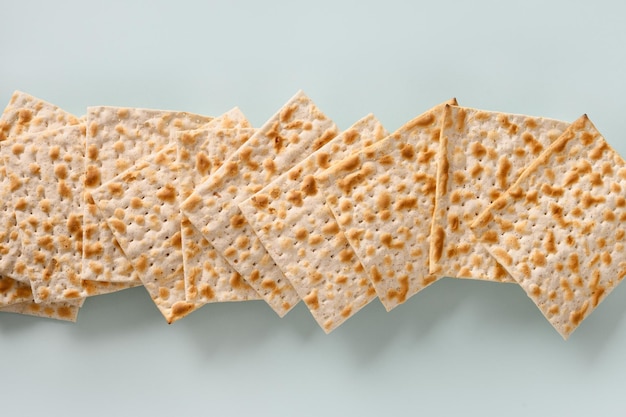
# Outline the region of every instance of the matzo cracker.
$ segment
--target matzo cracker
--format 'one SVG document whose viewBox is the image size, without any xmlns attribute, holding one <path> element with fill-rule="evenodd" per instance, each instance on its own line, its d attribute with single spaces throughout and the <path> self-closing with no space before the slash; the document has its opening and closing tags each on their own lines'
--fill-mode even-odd
<svg viewBox="0 0 626 417">
<path fill-rule="evenodd" d="M 144 159 L 131 168 L 100 187 L 92 191 L 92 198 L 101 211 L 103 219 L 107 222 L 117 242 L 166 320 L 170 323 L 185 316 L 201 305 L 185 301 L 183 258 L 181 242 L 181 220 L 176 183 L 178 172 L 176 161 L 176 146 L 169 146 L 151 158 Z"/>
<path fill-rule="evenodd" d="M 451 106 L 446 108 L 441 136 L 437 182 L 437 190 L 430 251 L 430 273 L 453 277 L 505 282 L 516 282 L 488 253 L 476 240 L 469 226 L 474 219 L 518 178 L 522 171 L 568 127 L 568 123 L 552 119 L 485 111 L 468 108 Z"/>
<path fill-rule="evenodd" d="M 410 121 L 389 137 L 343 160 L 321 174 L 327 193 L 327 200 L 348 240 L 368 273 L 383 305 L 389 310 L 403 303 L 410 297 L 442 276 L 429 273 L 428 263 L 429 243 L 434 204 L 436 180 L 436 159 L 439 148 L 439 138 L 445 105 L 457 103 L 454 99 L 446 103 L 437 106 Z"/>
<path fill-rule="evenodd" d="M 326 332 L 330 332 L 375 298 L 375 292 L 365 271 L 326 204 L 325 197 L 314 177 L 334 162 L 385 137 L 388 133 L 373 115 L 368 115 L 337 136 L 248 199 L 239 204 L 240 209 L 268 252 L 304 301 L 318 323 Z"/>
<path fill-rule="evenodd" d="M 186 300 L 198 303 L 251 300 L 260 298 L 257 292 L 249 286 L 215 248 L 196 229 L 185 215 L 181 215 L 181 233 L 184 267 Z M 179 172 L 178 181 L 181 200 L 189 197 L 195 188 L 221 167 L 225 160 L 249 139 L 254 132 L 252 128 L 236 129 L 231 127 L 227 128 L 217 128 L 211 127 L 199 130 L 183 132 L 178 135 L 178 158 Z"/>
<path fill-rule="evenodd" d="M 76 125 L 54 130 L 49 130 L 35 134 L 22 135 L 21 140 L 11 143 L 12 157 L 5 161 L 10 180 L 9 189 L 12 199 L 21 246 L 13 268 L 16 277 L 27 277 L 32 289 L 35 302 L 65 301 L 127 288 L 129 285 L 101 284 L 83 282 L 81 272 L 82 246 L 82 202 L 84 163 L 83 156 L 85 140 L 84 125 Z"/>
<path fill-rule="evenodd" d="M 83 278 L 98 281 L 127 282 L 136 282 L 138 279 L 130 263 L 115 243 L 114 237 L 106 222 L 99 217 L 97 207 L 93 202 L 90 194 L 92 190 L 109 181 L 119 174 L 132 167 L 138 160 L 157 153 L 166 146 L 174 142 L 174 134 L 180 131 L 198 128 L 210 122 L 213 118 L 189 113 L 117 107 L 89 107 L 87 113 L 87 130 L 85 188 L 83 255 Z"/>
<path fill-rule="evenodd" d="M 9 305 L 11 306 L 0 307 L 0 312 L 9 313 L 13 313 L 53 319 L 64 321 L 76 322 L 81 303 L 73 302 L 62 302 L 44 303 L 40 304 L 32 301 Z"/>
<path fill-rule="evenodd" d="M 30 135 L 47 130 L 55 130 L 62 127 L 79 124 L 79 120 L 73 115 L 52 104 L 23 92 L 15 91 L 0 118 L 0 210 L 2 214 L 0 222 L 0 275 L 28 282 L 25 277 L 15 277 L 14 268 L 16 259 L 20 255 L 21 245 L 15 217 L 13 210 L 12 197 L 10 190 L 12 180 L 7 175 L 5 164 L 7 160 L 13 157 L 11 151 L 13 143 L 19 142 L 23 136 Z"/>
<path fill-rule="evenodd" d="M 280 316 L 284 315 L 300 300 L 295 290 L 269 255 L 241 212 L 237 204 L 251 196 L 281 174 L 332 139 L 338 133 L 335 124 L 324 115 L 304 93 L 299 92 L 240 148 L 230 157 L 218 171 L 196 189 L 181 207 L 191 222 L 203 235 L 231 264 Z"/>
<path fill-rule="evenodd" d="M 587 117 L 583 115 L 526 170 L 512 187 L 490 205 L 472 224 L 473 231 L 489 252 L 512 275 L 565 340 L 626 275 L 626 163 L 609 145 Z"/>
<path fill-rule="evenodd" d="M 18 137 L 24 134 L 40 132 L 46 130 L 52 130 L 71 125 L 76 125 L 80 123 L 79 119 L 75 116 L 54 105 L 20 91 L 15 91 L 11 98 L 0 119 L 0 149 L 3 142 L 12 137 Z"/>
</svg>

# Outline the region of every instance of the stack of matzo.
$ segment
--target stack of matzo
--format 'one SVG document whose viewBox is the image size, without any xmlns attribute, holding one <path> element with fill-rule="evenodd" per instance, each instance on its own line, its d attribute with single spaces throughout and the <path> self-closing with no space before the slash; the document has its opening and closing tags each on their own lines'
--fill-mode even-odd
<svg viewBox="0 0 626 417">
<path fill-rule="evenodd" d="M 518 282 L 562 336 L 566 339 L 581 322 L 615 287 L 626 274 L 626 163 L 607 143 L 587 117 L 583 116 L 572 124 L 518 179 L 515 183 L 471 224 L 478 239 L 487 250 Z"/>
<path fill-rule="evenodd" d="M 300 301 L 297 293 L 260 241 L 237 204 L 261 190 L 266 185 L 337 135 L 336 125 L 324 115 L 307 96 L 299 92 L 224 163 L 220 169 L 198 187 L 182 205 L 183 212 L 211 245 L 220 252 L 230 264 L 268 303 L 281 317 Z"/>
<path fill-rule="evenodd" d="M 438 277 L 428 272 L 428 248 L 435 200 L 436 170 L 436 158 L 438 154 L 440 130 L 446 104 L 457 104 L 453 99 L 428 111 L 409 122 L 389 137 L 348 157 L 343 161 L 328 169 L 320 178 L 325 184 L 329 204 L 348 240 L 371 277 L 372 282 L 383 305 L 389 310 L 404 302 L 411 296 L 435 281 Z"/>
<path fill-rule="evenodd" d="M 377 297 L 389 311 L 444 276 L 518 283 L 565 339 L 626 275 L 626 165 L 585 116 L 571 125 L 562 121 L 459 107 L 454 99 L 431 108 L 390 135 L 373 115 L 366 116 L 341 133 L 305 94 L 299 91 L 259 129 L 253 129 L 238 108 L 215 118 L 182 112 L 115 107 L 90 107 L 81 119 L 21 91 L 15 93 L 0 120 L 0 311 L 74 321 L 86 297 L 143 285 L 169 324 L 211 302 L 263 300 L 281 317 L 302 300 L 324 331 L 331 332 Z"/>
<path fill-rule="evenodd" d="M 325 202 L 323 192 L 319 189 L 315 176 L 334 162 L 385 137 L 387 133 L 378 121 L 371 114 L 356 123 L 349 129 L 337 136 L 248 199 L 238 205 L 262 243 L 324 330 L 331 331 L 374 298 L 375 293 L 362 264 L 355 255 Z"/>
</svg>

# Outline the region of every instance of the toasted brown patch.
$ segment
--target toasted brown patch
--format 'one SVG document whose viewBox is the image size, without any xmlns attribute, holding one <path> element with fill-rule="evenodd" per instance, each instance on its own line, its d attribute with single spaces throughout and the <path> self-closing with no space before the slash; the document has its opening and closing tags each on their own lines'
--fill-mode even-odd
<svg viewBox="0 0 626 417">
<path fill-rule="evenodd" d="M 165 202 L 172 204 L 176 201 L 177 195 L 176 189 L 173 184 L 168 183 L 162 188 L 156 192 L 157 198 Z"/>
<path fill-rule="evenodd" d="M 100 172 L 98 168 L 94 166 L 89 165 L 88 167 L 87 165 L 87 170 L 85 176 L 85 186 L 89 188 L 94 188 L 100 185 Z"/>
</svg>

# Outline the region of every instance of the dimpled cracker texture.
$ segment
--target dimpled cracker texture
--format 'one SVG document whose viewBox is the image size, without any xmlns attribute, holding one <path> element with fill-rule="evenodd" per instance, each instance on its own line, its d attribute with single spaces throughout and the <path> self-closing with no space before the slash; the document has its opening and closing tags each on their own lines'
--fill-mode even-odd
<svg viewBox="0 0 626 417">
<path fill-rule="evenodd" d="M 17 228 L 16 216 L 15 216 L 11 193 L 11 179 L 6 173 L 6 168 L 3 162 L 0 162 L 0 276 L 9 277 L 31 285 L 26 277 L 18 277 L 14 270 L 16 261 L 21 253 L 21 243 L 19 240 L 19 232 Z"/>
<path fill-rule="evenodd" d="M 257 292 L 245 282 L 223 257 L 202 235 L 191 223 L 186 216 L 181 215 L 181 232 L 185 281 L 186 300 L 200 303 L 255 300 L 260 298 Z M 192 131 L 182 132 L 178 135 L 178 153 L 179 175 L 178 179 L 181 199 L 189 197 L 197 185 L 204 181 L 222 165 L 225 160 L 251 137 L 255 130 L 250 128 L 237 129 L 229 128 L 206 128 Z"/>
<path fill-rule="evenodd" d="M 107 224 L 98 214 L 97 208 L 90 196 L 91 191 L 131 167 L 137 161 L 149 155 L 153 155 L 175 140 L 173 135 L 178 131 L 198 128 L 210 122 L 213 118 L 189 113 L 142 109 L 113 107 L 89 107 L 87 113 L 87 130 L 84 225 L 83 230 L 83 278 L 98 281 L 125 282 L 139 282 L 129 261 L 119 249 Z"/>
<path fill-rule="evenodd" d="M 76 322 L 80 307 L 79 303 L 71 302 L 38 303 L 32 302 L 25 302 L 0 308 L 0 312 L 9 313 L 14 313 L 39 317 L 48 318 L 65 321 Z"/>
<path fill-rule="evenodd" d="M 437 190 L 430 253 L 430 272 L 439 275 L 502 282 L 515 282 L 502 266 L 496 262 L 482 245 L 478 244 L 469 226 L 475 218 L 516 180 L 525 168 L 557 139 L 568 126 L 565 122 L 550 119 L 485 111 L 460 107 L 448 107 L 445 111 L 441 137 L 437 182 Z"/>
<path fill-rule="evenodd" d="M 71 301 L 67 302 L 39 303 L 35 303 L 33 299 L 30 283 L 25 283 L 9 278 L 0 278 L 0 312 L 23 314 L 34 316 L 75 322 L 77 318 L 78 313 L 81 302 L 75 302 Z"/>
<path fill-rule="evenodd" d="M 24 135 L 21 140 L 11 143 L 12 157 L 6 161 L 7 172 L 12 179 L 10 188 L 22 249 L 14 268 L 17 276 L 26 276 L 31 284 L 35 302 L 57 301 L 84 297 L 80 273 L 82 250 L 82 184 L 84 144 L 84 124 L 53 130 L 49 130 L 33 135 Z"/>
<path fill-rule="evenodd" d="M 0 177 L 2 190 L 7 189 L 11 179 L 7 177 L 4 165 L 6 160 L 12 156 L 10 143 L 18 141 L 25 135 L 39 132 L 50 129 L 56 129 L 69 125 L 75 125 L 80 122 L 76 117 L 54 105 L 20 91 L 15 91 L 12 96 L 0 119 Z M 19 234 L 17 230 L 11 195 L 3 192 L 0 198 L 0 276 L 15 278 L 13 269 L 20 250 Z M 29 282 L 24 277 L 24 282 Z"/>
<path fill-rule="evenodd" d="M 0 277 L 0 308 L 6 306 L 22 302 L 33 301 L 32 292 L 30 284 L 6 277 Z"/>
<path fill-rule="evenodd" d="M 85 129 L 84 125 L 76 125 L 22 136 L 20 141 L 11 143 L 12 157 L 6 161 L 6 168 L 12 181 L 10 188 L 21 248 L 14 267 L 15 277 L 27 277 L 32 289 L 35 302 L 64 301 L 118 290 L 128 287 L 107 283 L 99 284 L 81 280 L 82 236 L 82 194 L 83 188 Z"/>
<path fill-rule="evenodd" d="M 80 123 L 78 118 L 54 105 L 25 93 L 19 91 L 15 91 L 11 98 L 0 119 L 0 148 L 3 141 L 11 137 L 18 137 L 23 134 L 40 132 L 45 130 L 61 128 L 67 125 L 76 125 Z"/>
<path fill-rule="evenodd" d="M 456 104 L 455 99 L 435 107 L 410 121 L 389 137 L 337 163 L 319 176 L 327 195 L 327 201 L 344 233 L 369 275 L 379 298 L 388 311 L 401 304 L 413 295 L 439 278 L 430 274 L 428 268 L 428 257 L 430 230 L 433 210 L 436 180 L 436 159 L 443 112 L 445 104 Z"/>
<path fill-rule="evenodd" d="M 128 258 L 151 297 L 167 321 L 171 323 L 185 316 L 201 305 L 185 301 L 183 262 L 181 239 L 181 218 L 178 200 L 179 198 L 177 186 L 178 168 L 176 162 L 176 146 L 172 145 L 150 158 L 145 159 L 107 183 L 92 191 L 92 196 L 123 252 Z"/>
<path fill-rule="evenodd" d="M 375 298 L 375 292 L 366 273 L 326 204 L 324 195 L 313 178 L 334 162 L 385 137 L 388 133 L 373 115 L 368 115 L 316 151 L 250 198 L 239 204 L 240 209 L 270 255 L 303 300 L 320 326 L 329 333 Z"/>
<path fill-rule="evenodd" d="M 565 340 L 626 275 L 626 163 L 607 143 L 588 118 L 584 116 L 578 120 L 544 153 L 526 170 L 515 184 L 476 219 L 471 227 L 479 240 L 516 280 Z"/>
<path fill-rule="evenodd" d="M 304 93 L 298 92 L 293 98 L 224 163 L 220 169 L 194 191 L 181 207 L 192 223 L 203 235 L 282 318 L 299 300 L 298 295 L 266 250 L 240 211 L 237 204 L 250 197 L 276 178 L 337 135 L 336 125 L 324 115 Z"/>
</svg>

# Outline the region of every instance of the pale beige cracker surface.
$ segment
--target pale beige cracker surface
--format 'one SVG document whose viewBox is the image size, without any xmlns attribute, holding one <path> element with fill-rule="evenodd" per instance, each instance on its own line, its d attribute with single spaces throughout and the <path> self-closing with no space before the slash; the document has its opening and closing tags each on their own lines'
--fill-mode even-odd
<svg viewBox="0 0 626 417">
<path fill-rule="evenodd" d="M 13 152 L 15 145 L 41 134 L 50 137 L 47 132 L 55 131 L 68 126 L 74 127 L 79 126 L 80 121 L 76 117 L 54 105 L 24 93 L 17 91 L 13 95 L 9 104 L 0 119 L 0 153 L 2 160 L 0 167 L 0 210 L 3 214 L 0 224 L 0 274 L 19 281 L 30 284 L 22 266 L 24 264 L 21 239 L 14 210 L 15 205 L 13 189 L 17 184 L 16 172 L 7 172 L 5 165 L 17 157 Z M 82 284 L 87 295 L 96 295 L 111 292 L 130 287 L 133 284 L 121 285 L 111 284 L 106 282 L 98 283 L 83 280 Z M 15 270 L 16 265 L 19 269 Z"/>
<path fill-rule="evenodd" d="M 198 128 L 210 122 L 213 118 L 189 113 L 142 109 L 111 107 L 89 107 L 87 113 L 87 127 L 85 195 L 83 238 L 83 278 L 98 281 L 125 282 L 139 282 L 130 263 L 115 243 L 114 237 L 106 222 L 98 216 L 98 211 L 90 196 L 91 191 L 133 166 L 135 162 L 147 156 L 155 154 L 169 144 L 174 143 L 174 134 L 179 131 Z"/>
<path fill-rule="evenodd" d="M 38 317 L 54 319 L 63 321 L 76 322 L 81 303 L 74 302 L 70 302 L 36 303 L 34 301 L 30 301 L 3 307 L 0 308 L 0 312 L 9 313 L 13 313 L 33 316 Z"/>
<path fill-rule="evenodd" d="M 583 116 L 578 120 L 521 175 L 517 182 L 482 213 L 471 226 L 478 239 L 517 281 L 549 321 L 564 338 L 568 337 L 626 275 L 626 163 L 609 145 L 587 117 Z"/>
<path fill-rule="evenodd" d="M 373 115 L 368 115 L 337 136 L 248 199 L 239 204 L 240 209 L 270 255 L 303 300 L 320 326 L 328 333 L 336 328 L 375 298 L 375 293 L 368 276 L 326 204 L 324 195 L 314 177 L 335 162 L 387 136 L 387 131 Z"/>
<path fill-rule="evenodd" d="M 20 266 L 23 261 L 22 244 L 14 210 L 15 203 L 11 189 L 15 186 L 15 173 L 7 173 L 5 163 L 16 156 L 12 152 L 14 145 L 21 143 L 23 139 L 47 131 L 52 131 L 69 126 L 77 126 L 81 122 L 76 117 L 54 105 L 25 93 L 16 91 L 0 118 L 0 153 L 2 160 L 0 164 L 0 176 L 1 180 L 0 191 L 0 210 L 2 217 L 0 224 L 0 275 L 26 283 L 30 286 L 30 282 L 24 274 L 14 270 L 15 266 Z M 133 286 L 83 281 L 83 286 L 88 295 L 104 294 Z M 13 289 L 22 288 L 19 284 Z M 23 291 L 20 298 L 24 296 Z"/>
<path fill-rule="evenodd" d="M 183 174 L 179 180 L 181 198 L 187 199 L 193 192 L 196 187 L 222 166 L 225 160 L 248 140 L 256 130 L 252 128 L 220 128 L 208 127 L 190 131 L 181 132 L 177 135 L 178 155 L 178 163 Z"/>
<path fill-rule="evenodd" d="M 172 322 L 183 317 L 200 307 L 202 303 L 186 302 L 184 282 L 184 266 L 182 254 L 182 224 L 185 224 L 179 211 L 180 189 L 188 187 L 186 170 L 182 169 L 182 164 L 189 168 L 187 151 L 178 152 L 174 145 L 164 149 L 156 155 L 149 155 L 136 165 L 108 183 L 93 191 L 92 195 L 103 211 L 105 219 L 128 259 L 130 260 L 151 297 L 168 322 Z M 233 130 L 241 126 L 248 127 L 249 123 L 238 109 L 234 109 L 209 122 L 206 126 L 219 131 Z M 205 135 L 203 130 L 177 133 L 178 143 L 189 144 Z M 131 208 L 126 217 L 120 218 L 119 205 L 124 198 L 129 199 Z M 197 161 L 201 168 L 218 160 L 207 161 L 200 157 Z M 249 128 L 236 130 L 243 135 L 250 134 Z M 181 159 L 175 162 L 177 152 Z M 132 213 L 133 208 L 141 213 Z"/>
<path fill-rule="evenodd" d="M 346 237 L 369 274 L 379 299 L 388 311 L 403 303 L 410 297 L 437 280 L 441 276 L 429 274 L 428 262 L 429 244 L 436 185 L 436 160 L 444 110 L 446 104 L 457 104 L 454 99 L 433 108 L 410 121 L 390 136 L 334 165 L 319 176 L 327 195 L 327 201 Z"/>
<path fill-rule="evenodd" d="M 0 168 L 2 180 L 0 184 L 0 212 L 2 212 L 0 219 L 2 223 L 0 235 L 0 274 L 9 281 L 14 280 L 18 282 L 7 290 L 6 296 L 10 298 L 17 297 L 12 300 L 29 301 L 34 299 L 30 290 L 31 285 L 24 267 L 29 262 L 23 249 L 20 230 L 17 226 L 16 214 L 13 201 L 12 180 L 16 181 L 18 177 L 13 172 L 11 177 L 5 175 L 6 167 L 2 164 Z M 110 293 L 132 287 L 140 283 L 129 283 L 125 284 L 82 280 L 81 285 L 87 296 L 92 296 Z M 47 138 L 56 131 L 47 131 L 36 134 Z M 26 285 L 30 295 L 26 295 Z M 10 144 L 14 141 L 6 141 L 5 144 Z M 21 226 L 28 227 L 23 222 Z M 24 139 L 30 135 L 23 135 Z"/>
<path fill-rule="evenodd" d="M 181 239 L 181 219 L 178 200 L 176 152 L 176 146 L 172 145 L 158 153 L 137 163 L 130 169 L 92 191 L 92 198 L 99 208 L 121 249 L 134 268 L 156 305 L 169 323 L 181 318 L 197 308 L 199 304 L 185 302 L 183 262 Z"/>
<path fill-rule="evenodd" d="M 490 204 L 509 188 L 527 166 L 555 141 L 568 126 L 565 122 L 544 118 L 485 111 L 460 107 L 448 107 L 445 111 L 444 122 L 441 135 L 437 183 L 437 190 L 432 235 L 430 243 L 430 273 L 452 277 L 504 282 L 516 282 L 476 240 L 469 227 L 472 221 Z"/>
<path fill-rule="evenodd" d="M 21 243 L 19 239 L 19 232 L 17 226 L 16 218 L 12 201 L 11 190 L 11 179 L 6 174 L 6 168 L 3 162 L 0 162 L 0 276 L 15 279 L 31 286 L 26 276 L 17 276 L 14 269 L 16 261 L 21 253 Z"/>
<path fill-rule="evenodd" d="M 40 132 L 45 130 L 56 129 L 69 125 L 76 125 L 80 123 L 78 118 L 54 105 L 25 93 L 19 91 L 15 91 L 11 98 L 0 119 L 0 149 L 4 141 L 12 137 L 18 137 L 24 134 Z"/>
<path fill-rule="evenodd" d="M 181 232 L 184 267 L 186 300 L 198 303 L 252 300 L 261 298 L 257 292 L 245 282 L 223 257 L 202 235 L 191 223 L 186 216 L 181 215 Z M 178 135 L 178 155 L 179 172 L 178 181 L 181 199 L 185 199 L 190 196 L 196 186 L 203 182 L 222 165 L 225 160 L 249 139 L 254 132 L 252 128 L 237 129 L 231 128 L 209 128 L 183 132 Z"/>
<path fill-rule="evenodd" d="M 82 239 L 82 178 L 84 167 L 84 125 L 78 125 L 55 130 L 50 130 L 32 135 L 24 135 L 20 141 L 11 143 L 12 157 L 5 162 L 11 181 L 10 188 L 22 249 L 14 268 L 17 275 L 26 276 L 31 284 L 35 302 L 47 302 L 81 298 L 87 295 L 82 292 L 81 277 Z"/>
<path fill-rule="evenodd" d="M 22 136 L 52 129 L 56 129 L 69 125 L 76 125 L 80 122 L 75 116 L 54 105 L 20 91 L 15 91 L 0 118 L 0 178 L 2 190 L 10 186 L 10 180 L 7 176 L 5 168 L 5 161 L 12 157 L 10 143 L 18 142 Z M 19 241 L 11 195 L 4 192 L 0 198 L 0 276 L 15 278 L 13 269 L 16 259 L 19 255 L 21 245 Z M 24 283 L 29 281 L 23 278 Z"/>
<path fill-rule="evenodd" d="M 22 135 L 20 141 L 6 141 L 11 147 L 12 157 L 5 162 L 10 182 L 9 190 L 14 210 L 21 247 L 14 265 L 14 277 L 27 277 L 32 289 L 35 302 L 65 301 L 127 288 L 127 285 L 97 285 L 82 282 L 81 275 L 82 241 L 82 204 L 85 132 L 83 125 L 76 125 L 54 130 L 49 130 L 35 134 Z"/>
<path fill-rule="evenodd" d="M 242 214 L 237 204 L 250 197 L 276 178 L 337 135 L 337 129 L 334 123 L 324 115 L 304 93 L 299 92 L 240 148 L 184 202 L 181 208 L 191 222 L 203 235 L 265 300 L 279 316 L 284 316 L 299 300 L 297 293 L 268 253 Z"/>
</svg>

